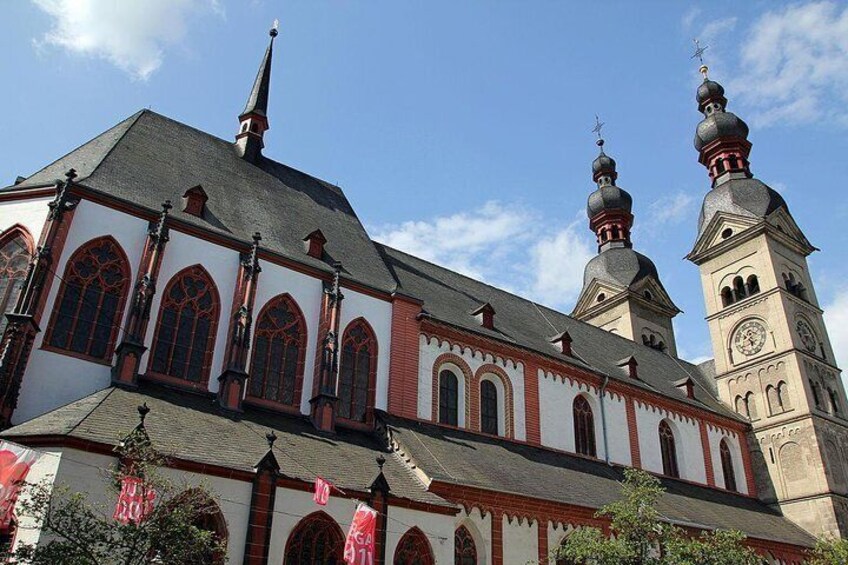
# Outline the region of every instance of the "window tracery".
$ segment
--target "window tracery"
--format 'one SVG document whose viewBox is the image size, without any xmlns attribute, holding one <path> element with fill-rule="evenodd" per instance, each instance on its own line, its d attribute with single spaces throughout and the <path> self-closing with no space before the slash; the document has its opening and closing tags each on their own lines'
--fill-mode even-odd
<svg viewBox="0 0 848 565">
<path fill-rule="evenodd" d="M 663 473 L 668 476 L 672 477 L 679 478 L 679 472 L 674 433 L 667 422 L 664 419 L 659 425 L 659 436 L 663 469 Z"/>
<path fill-rule="evenodd" d="M 317 512 L 303 518 L 291 533 L 287 542 L 284 561 L 284 565 L 341 565 L 344 546 L 344 538 L 341 530 L 334 520 L 323 512 Z"/>
<path fill-rule="evenodd" d="M 7 234 L 0 242 L 0 335 L 2 335 L 7 324 L 6 314 L 14 309 L 25 280 L 31 251 L 27 240 L 23 234 L 16 230 Z"/>
<path fill-rule="evenodd" d="M 360 319 L 351 323 L 345 331 L 342 341 L 338 391 L 339 400 L 338 409 L 339 417 L 365 423 L 369 408 L 373 405 L 376 369 L 376 341 L 370 328 L 365 321 Z"/>
<path fill-rule="evenodd" d="M 576 396 L 573 406 L 573 420 L 575 439 L 575 450 L 577 453 L 593 457 L 597 456 L 596 448 L 594 422 L 592 409 L 585 397 L 581 396 Z"/>
<path fill-rule="evenodd" d="M 306 326 L 299 308 L 287 294 L 273 299 L 261 311 L 256 324 L 250 374 L 249 394 L 253 397 L 299 407 L 302 383 L 306 336 Z"/>
</svg>

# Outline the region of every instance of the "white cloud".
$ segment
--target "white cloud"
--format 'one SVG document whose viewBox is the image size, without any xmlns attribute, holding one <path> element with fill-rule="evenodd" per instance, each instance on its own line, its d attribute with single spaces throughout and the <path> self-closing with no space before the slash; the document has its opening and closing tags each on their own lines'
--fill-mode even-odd
<svg viewBox="0 0 848 565">
<path fill-rule="evenodd" d="M 223 16 L 223 9 L 218 0 L 146 0 L 140 1 L 120 0 L 32 0 L 38 7 L 53 18 L 53 27 L 41 39 L 34 41 L 38 47 L 50 45 L 64 49 L 75 54 L 105 59 L 136 79 L 145 80 L 162 65 L 165 49 L 178 43 L 184 38 L 189 19 L 194 15 L 208 12 Z"/>
<path fill-rule="evenodd" d="M 741 48 L 738 77 L 730 85 L 734 94 L 739 93 L 744 102 L 756 111 L 752 121 L 760 126 L 778 123 L 805 123 L 829 120 L 848 125 L 848 112 L 845 107 L 848 100 L 848 6 L 828 1 L 822 1 L 790 6 L 762 15 L 745 35 L 747 39 Z"/>
<path fill-rule="evenodd" d="M 582 275 L 586 263 L 594 253 L 590 239 L 579 232 L 585 227 L 578 219 L 558 230 L 551 230 L 551 222 L 543 220 L 541 213 L 514 204 L 506 205 L 493 200 L 474 210 L 461 212 L 424 221 L 412 221 L 381 226 L 374 230 L 374 239 L 426 260 L 554 307 L 564 308 L 572 306 L 582 286 Z"/>
<path fill-rule="evenodd" d="M 654 228 L 667 224 L 676 224 L 687 218 L 695 199 L 692 195 L 684 192 L 677 192 L 677 193 L 665 196 L 657 200 L 650 204 L 648 212 L 648 226 Z"/>
<path fill-rule="evenodd" d="M 824 307 L 824 317 L 831 343 L 836 359 L 837 364 L 848 362 L 848 288 L 844 288 L 836 293 L 830 303 Z"/>
</svg>

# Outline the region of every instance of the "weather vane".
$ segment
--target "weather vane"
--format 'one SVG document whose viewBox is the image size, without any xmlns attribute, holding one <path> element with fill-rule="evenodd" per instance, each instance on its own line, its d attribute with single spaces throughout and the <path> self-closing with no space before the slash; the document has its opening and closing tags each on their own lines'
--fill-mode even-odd
<svg viewBox="0 0 848 565">
<path fill-rule="evenodd" d="M 596 134 L 599 140 L 601 140 L 601 133 L 602 129 L 605 124 L 604 122 L 601 122 L 598 115 L 595 115 L 596 119 L 594 128 L 591 131 Z"/>
<path fill-rule="evenodd" d="M 696 37 L 694 40 L 695 47 L 695 51 L 691 57 L 692 59 L 697 58 L 701 64 L 699 71 L 704 77 L 705 81 L 707 78 L 707 74 L 708 68 L 706 64 L 704 64 L 703 55 L 710 46 L 701 46 L 699 41 Z"/>
</svg>

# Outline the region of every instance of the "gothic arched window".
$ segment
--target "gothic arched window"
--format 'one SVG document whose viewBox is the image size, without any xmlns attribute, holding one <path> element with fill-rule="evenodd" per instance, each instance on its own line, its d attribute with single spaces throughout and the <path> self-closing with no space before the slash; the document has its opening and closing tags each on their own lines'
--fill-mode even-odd
<svg viewBox="0 0 848 565">
<path fill-rule="evenodd" d="M 454 565 L 478 565 L 476 545 L 468 529 L 463 525 L 458 528 L 455 532 L 454 547 Z"/>
<path fill-rule="evenodd" d="M 375 386 L 377 345 L 371 329 L 363 319 L 353 321 L 345 330 L 341 344 L 341 358 L 338 391 L 339 401 L 338 408 L 340 417 L 365 423 L 368 412 L 368 408 L 373 405 L 373 401 Z"/>
<path fill-rule="evenodd" d="M 7 322 L 5 314 L 12 311 L 15 307 L 26 277 L 28 265 L 32 251 L 31 241 L 26 233 L 19 229 L 13 229 L 7 231 L 0 240 L 0 337 L 4 332 Z"/>
<path fill-rule="evenodd" d="M 666 421 L 661 421 L 658 428 L 663 468 L 663 473 L 668 476 L 679 478 L 679 473 L 676 450 L 675 439 L 672 429 Z"/>
<path fill-rule="evenodd" d="M 430 544 L 426 537 L 421 530 L 416 527 L 412 527 L 403 536 L 399 542 L 394 557 L 394 565 L 435 565 L 435 561 Z"/>
<path fill-rule="evenodd" d="M 189 267 L 174 275 L 163 292 L 156 334 L 153 341 L 151 369 L 154 373 L 194 383 L 206 383 L 208 379 L 214 346 L 219 313 L 219 301 L 217 289 L 208 273 L 200 265 Z"/>
<path fill-rule="evenodd" d="M 323 512 L 316 512 L 303 518 L 291 533 L 286 545 L 284 561 L 284 565 L 341 565 L 343 561 L 344 538 L 341 530 L 334 520 Z"/>
<path fill-rule="evenodd" d="M 458 380 L 455 374 L 449 370 L 442 370 L 439 374 L 439 423 L 455 426 L 458 426 Z"/>
<path fill-rule="evenodd" d="M 596 457 L 596 448 L 594 422 L 592 409 L 585 397 L 581 396 L 577 396 L 574 401 L 573 406 L 573 420 L 575 440 L 575 451 L 580 454 Z"/>
<path fill-rule="evenodd" d="M 480 410 L 481 432 L 496 435 L 498 434 L 498 393 L 495 384 L 489 380 L 482 380 L 480 384 Z"/>
<path fill-rule="evenodd" d="M 104 237 L 88 242 L 75 251 L 66 264 L 63 280 L 54 303 L 54 310 L 45 341 L 50 347 L 75 353 L 85 357 L 100 360 L 107 360 L 111 357 L 121 322 L 123 306 L 129 287 L 129 270 L 126 256 L 115 240 L 110 237 Z"/>
<path fill-rule="evenodd" d="M 726 439 L 722 439 L 720 443 L 720 459 L 724 478 L 725 488 L 731 491 L 737 492 L 737 488 L 733 463 L 731 452 Z"/>
<path fill-rule="evenodd" d="M 255 333 L 250 373 L 249 395 L 256 398 L 277 402 L 291 406 L 299 406 L 302 383 L 306 336 L 306 326 L 299 308 L 287 294 L 273 299 L 260 311 L 255 327 Z"/>
</svg>

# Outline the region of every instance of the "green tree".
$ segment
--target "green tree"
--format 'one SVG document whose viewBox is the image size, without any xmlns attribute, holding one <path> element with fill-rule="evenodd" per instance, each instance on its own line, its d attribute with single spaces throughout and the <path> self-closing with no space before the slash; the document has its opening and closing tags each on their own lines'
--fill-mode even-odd
<svg viewBox="0 0 848 565">
<path fill-rule="evenodd" d="M 810 556 L 809 565 L 842 565 L 848 563 L 848 540 L 844 539 L 843 538 L 823 538 L 819 539 Z"/>
<path fill-rule="evenodd" d="M 665 521 L 657 508 L 657 504 L 664 491 L 658 480 L 646 472 L 634 469 L 627 469 L 621 486 L 622 498 L 603 507 L 596 513 L 596 517 L 608 519 L 610 523 L 608 534 L 598 528 L 589 527 L 576 529 L 555 553 L 552 559 L 565 559 L 575 563 L 591 563 L 595 565 L 702 565 L 706 563 L 714 565 L 757 565 L 763 562 L 752 549 L 744 545 L 744 534 L 734 531 L 703 532 L 698 536 L 693 536 Z"/>
<path fill-rule="evenodd" d="M 142 423 L 116 449 L 120 464 L 104 472 L 112 494 L 105 504 L 91 503 L 85 493 L 74 493 L 65 485 L 53 485 L 48 482 L 26 485 L 17 506 L 18 517 L 32 519 L 40 524 L 42 542 L 36 545 L 22 544 L 8 557 L 13 561 L 36 565 L 139 565 L 153 563 L 180 565 L 203 563 L 224 564 L 225 543 L 205 527 L 218 511 L 213 497 L 206 489 L 177 484 L 162 475 L 160 469 L 167 464 L 167 458 L 158 453 L 151 445 Z M 156 497 L 151 513 L 138 524 L 131 522 L 125 525 L 114 520 L 112 516 L 123 479 L 128 476 L 143 478 L 144 489 L 155 489 Z"/>
</svg>

